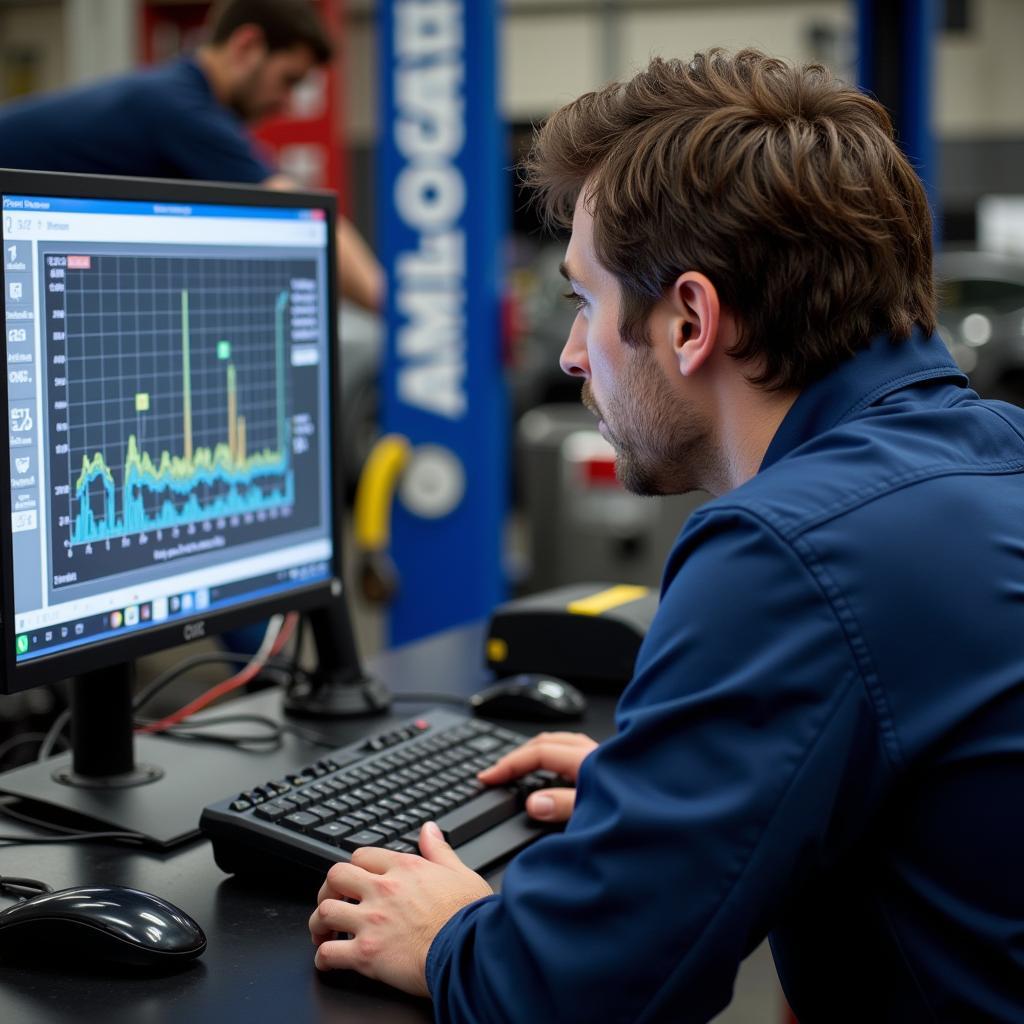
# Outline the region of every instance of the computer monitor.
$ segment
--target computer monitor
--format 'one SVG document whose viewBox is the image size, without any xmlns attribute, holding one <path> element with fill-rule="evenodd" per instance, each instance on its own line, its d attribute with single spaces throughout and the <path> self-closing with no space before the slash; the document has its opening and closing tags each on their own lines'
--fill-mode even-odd
<svg viewBox="0 0 1024 1024">
<path fill-rule="evenodd" d="M 137 766 L 133 754 L 129 678 L 122 667 L 140 654 L 187 642 L 285 610 L 310 610 L 319 644 L 323 687 L 361 682 L 341 585 L 341 484 L 337 472 L 337 406 L 334 199 L 329 194 L 269 191 L 258 188 L 0 170 L 6 365 L 3 388 L 8 422 L 10 475 L 4 477 L 0 532 L 3 693 L 74 677 L 73 758 L 0 775 L 0 790 L 171 842 L 194 833 L 204 797 L 218 799 L 230 788 L 224 763 L 197 772 L 193 747 L 183 757 L 172 741 L 147 739 Z M 341 685 L 358 711 L 381 706 L 380 694 Z M 194 767 L 187 782 L 171 775 L 186 757 Z M 209 775 L 210 792 L 196 792 L 198 779 Z"/>
</svg>

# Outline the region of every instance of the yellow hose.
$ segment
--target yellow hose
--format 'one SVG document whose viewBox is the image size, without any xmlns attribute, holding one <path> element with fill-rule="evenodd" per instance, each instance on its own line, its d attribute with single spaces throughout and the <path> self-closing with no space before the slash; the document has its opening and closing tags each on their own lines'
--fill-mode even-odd
<svg viewBox="0 0 1024 1024">
<path fill-rule="evenodd" d="M 398 434 L 387 434 L 378 440 L 369 454 L 357 485 L 354 504 L 354 534 L 357 547 L 363 552 L 377 552 L 387 550 L 390 539 L 391 508 L 399 479 L 410 458 L 411 444 L 407 438 Z"/>
</svg>

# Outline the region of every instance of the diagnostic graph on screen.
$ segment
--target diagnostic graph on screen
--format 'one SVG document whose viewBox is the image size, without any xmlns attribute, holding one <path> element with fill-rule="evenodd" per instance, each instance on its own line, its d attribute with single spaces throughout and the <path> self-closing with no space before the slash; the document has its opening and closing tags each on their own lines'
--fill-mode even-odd
<svg viewBox="0 0 1024 1024">
<path fill-rule="evenodd" d="M 320 333 L 316 261 L 309 259 L 244 259 L 77 253 L 45 253 L 49 415 L 51 449 L 53 585 L 59 587 L 285 534 L 315 523 L 320 504 L 316 481 L 317 374 L 311 359 L 292 361 L 292 345 L 303 344 L 313 351 Z"/>
</svg>

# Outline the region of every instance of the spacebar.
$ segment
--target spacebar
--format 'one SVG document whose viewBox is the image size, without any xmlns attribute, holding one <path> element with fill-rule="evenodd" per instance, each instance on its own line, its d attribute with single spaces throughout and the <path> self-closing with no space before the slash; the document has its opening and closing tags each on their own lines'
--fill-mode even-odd
<svg viewBox="0 0 1024 1024">
<path fill-rule="evenodd" d="M 484 792 L 464 805 L 454 809 L 436 820 L 451 846 L 456 847 L 474 838 L 517 813 L 520 808 L 520 801 L 516 793 L 501 789 L 492 789 Z"/>
</svg>

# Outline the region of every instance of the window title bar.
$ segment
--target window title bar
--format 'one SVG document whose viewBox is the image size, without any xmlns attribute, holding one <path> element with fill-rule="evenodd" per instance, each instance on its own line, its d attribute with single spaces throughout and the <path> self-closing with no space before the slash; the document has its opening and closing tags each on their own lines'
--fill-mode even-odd
<svg viewBox="0 0 1024 1024">
<path fill-rule="evenodd" d="M 325 212 L 319 209 L 171 203 L 157 203 L 121 200 L 108 200 L 12 195 L 3 195 L 3 209 L 20 211 L 157 216 L 163 217 L 255 218 L 282 220 L 325 220 Z"/>
</svg>

